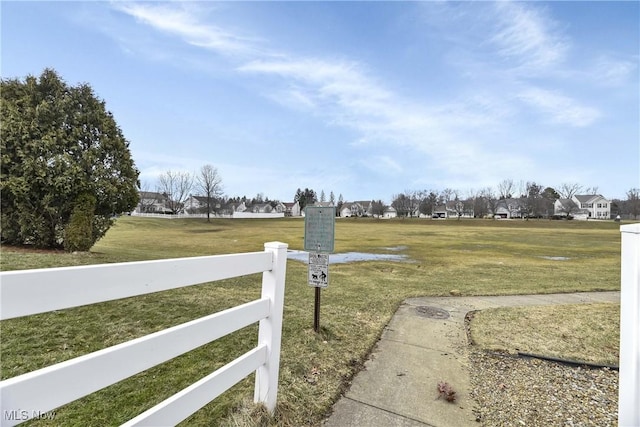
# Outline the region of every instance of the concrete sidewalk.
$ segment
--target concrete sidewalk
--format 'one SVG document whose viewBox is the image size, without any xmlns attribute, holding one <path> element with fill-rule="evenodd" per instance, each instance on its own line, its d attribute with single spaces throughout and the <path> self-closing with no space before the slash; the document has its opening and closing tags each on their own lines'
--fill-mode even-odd
<svg viewBox="0 0 640 427">
<path fill-rule="evenodd" d="M 428 297 L 408 299 L 401 305 L 384 331 L 365 365 L 365 369 L 356 375 L 349 390 L 334 406 L 332 415 L 322 424 L 326 427 L 371 426 L 405 426 L 409 427 L 430 426 L 478 426 L 473 410 L 474 403 L 470 396 L 470 379 L 464 318 L 469 311 L 500 307 L 605 302 L 620 302 L 620 292 L 594 292 L 586 293 L 486 297 Z M 438 398 L 437 383 L 444 380 L 451 385 L 456 392 L 457 401 L 453 404 Z"/>
</svg>

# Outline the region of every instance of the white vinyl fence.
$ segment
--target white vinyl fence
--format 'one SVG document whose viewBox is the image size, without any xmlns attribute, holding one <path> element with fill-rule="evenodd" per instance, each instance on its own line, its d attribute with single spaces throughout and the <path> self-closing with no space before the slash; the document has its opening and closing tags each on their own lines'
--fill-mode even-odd
<svg viewBox="0 0 640 427">
<path fill-rule="evenodd" d="M 640 426 L 640 274 L 640 224 L 621 225 L 621 301 L 619 383 L 619 426 Z"/>
<path fill-rule="evenodd" d="M 146 213 L 132 212 L 131 211 L 130 216 L 144 217 L 151 218 L 174 219 L 186 219 L 207 218 L 206 214 L 189 214 L 185 213 L 177 214 Z M 229 219 L 232 218 L 232 215 L 220 214 L 211 214 L 209 218 L 225 218 Z"/>
<path fill-rule="evenodd" d="M 233 212 L 233 214 L 211 214 L 210 218 L 240 219 L 267 219 L 284 218 L 285 214 L 281 212 L 263 213 L 245 212 Z M 133 212 L 129 215 L 133 216 L 154 218 L 173 219 L 184 219 L 207 218 L 207 214 L 186 214 L 188 213 L 177 214 L 142 213 Z"/>
<path fill-rule="evenodd" d="M 0 320 L 135 296 L 256 273 L 262 273 L 262 294 L 260 299 L 142 337 L 0 382 L 1 426 L 11 426 L 33 418 L 192 350 L 251 324 L 259 321 L 258 345 L 238 358 L 128 422 L 125 426 L 174 425 L 185 419 L 251 373 L 256 371 L 254 401 L 264 404 L 271 412 L 275 409 L 277 395 L 286 266 L 287 244 L 270 241 L 262 252 L 113 264 L 4 272 L 0 274 Z"/>
</svg>

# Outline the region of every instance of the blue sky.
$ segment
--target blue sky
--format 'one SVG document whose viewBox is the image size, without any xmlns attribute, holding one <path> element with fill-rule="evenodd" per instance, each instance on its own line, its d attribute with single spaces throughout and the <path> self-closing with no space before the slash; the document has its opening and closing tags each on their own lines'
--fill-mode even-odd
<svg viewBox="0 0 640 427">
<path fill-rule="evenodd" d="M 103 2 L 1 2 L 2 78 L 39 75 L 45 67 L 54 67 L 69 84 L 88 82 L 114 115 L 127 138 L 142 181 L 153 188 L 158 175 L 167 170 L 197 171 L 204 163 L 217 166 L 227 195 L 252 197 L 261 192 L 272 200 L 292 201 L 297 187 L 342 194 L 345 200 L 390 199 L 403 191 L 453 188 L 462 196 L 508 179 L 535 182 L 552 187 L 571 182 L 597 188 L 607 198 L 624 198 L 628 189 L 640 186 L 639 2 Z"/>
</svg>

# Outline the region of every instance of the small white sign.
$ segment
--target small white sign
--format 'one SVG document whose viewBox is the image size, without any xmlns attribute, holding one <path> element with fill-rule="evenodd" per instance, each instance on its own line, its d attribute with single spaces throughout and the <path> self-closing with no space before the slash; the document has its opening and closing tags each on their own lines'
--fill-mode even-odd
<svg viewBox="0 0 640 427">
<path fill-rule="evenodd" d="M 308 274 L 308 285 L 315 287 L 326 288 L 328 284 L 329 275 L 328 277 L 329 254 L 323 253 L 313 252 L 309 253 Z"/>
</svg>

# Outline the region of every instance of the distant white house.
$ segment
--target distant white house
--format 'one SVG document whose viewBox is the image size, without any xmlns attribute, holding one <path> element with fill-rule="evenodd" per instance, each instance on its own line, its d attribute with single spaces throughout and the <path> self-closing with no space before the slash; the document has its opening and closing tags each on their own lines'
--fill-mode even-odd
<svg viewBox="0 0 640 427">
<path fill-rule="evenodd" d="M 492 212 L 495 218 L 511 219 L 512 218 L 522 218 L 522 212 L 521 201 L 518 199 L 510 198 L 508 199 L 504 199 L 497 201 L 496 206 L 496 212 Z"/>
<path fill-rule="evenodd" d="M 171 211 L 167 206 L 168 199 L 166 195 L 158 192 L 140 191 L 139 194 L 139 201 L 134 211 L 136 213 L 170 213 Z"/>
<path fill-rule="evenodd" d="M 270 203 L 257 203 L 252 205 L 247 209 L 251 212 L 254 213 L 270 213 L 274 210 Z"/>
<path fill-rule="evenodd" d="M 184 205 L 184 210 L 189 213 L 198 213 L 201 211 L 206 212 L 207 202 L 207 198 L 203 196 L 198 196 L 190 195 L 188 199 L 185 200 Z"/>
<path fill-rule="evenodd" d="M 397 213 L 396 209 L 391 206 L 386 206 L 383 214 L 383 218 L 387 218 L 388 219 L 397 217 Z"/>
<path fill-rule="evenodd" d="M 301 212 L 300 207 L 298 202 L 294 202 L 287 202 L 283 203 L 283 204 L 285 208 L 285 216 L 294 217 L 296 217 L 301 216 Z"/>
<path fill-rule="evenodd" d="M 247 210 L 253 213 L 283 213 L 287 210 L 284 204 L 280 202 L 266 202 L 264 203 L 256 203 L 248 207 L 247 206 Z"/>
<path fill-rule="evenodd" d="M 473 218 L 474 214 L 473 203 L 468 200 L 451 200 L 442 205 L 435 206 L 432 212 L 431 218 L 435 219 L 458 218 Z"/>
<path fill-rule="evenodd" d="M 576 219 L 610 219 L 611 215 L 611 201 L 605 198 L 601 195 L 575 195 L 570 199 L 559 199 L 554 202 L 554 215 L 561 216 L 566 216 L 570 215 Z"/>
<path fill-rule="evenodd" d="M 352 202 L 343 202 L 343 203 L 338 214 L 341 217 L 372 216 L 373 212 L 373 207 L 371 201 L 354 201 Z"/>
</svg>

